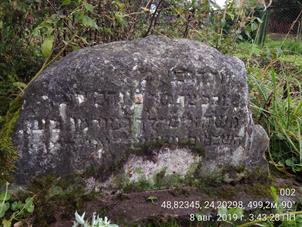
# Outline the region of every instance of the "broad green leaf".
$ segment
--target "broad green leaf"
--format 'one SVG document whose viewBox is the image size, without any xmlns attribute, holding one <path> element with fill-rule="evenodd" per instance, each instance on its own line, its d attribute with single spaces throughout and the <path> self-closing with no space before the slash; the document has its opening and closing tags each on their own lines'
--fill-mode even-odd
<svg viewBox="0 0 302 227">
<path fill-rule="evenodd" d="M 10 208 L 10 204 L 8 203 L 0 203 L 0 218 L 3 218 L 5 215 L 6 211 Z"/>
<path fill-rule="evenodd" d="M 67 5 L 69 5 L 71 2 L 71 0 L 62 0 L 62 6 Z"/>
<path fill-rule="evenodd" d="M 85 15 L 81 17 L 82 24 L 86 27 L 90 27 L 93 28 L 98 29 L 98 27 L 95 20 L 91 18 L 88 16 Z"/>
<path fill-rule="evenodd" d="M 94 6 L 86 2 L 84 2 L 84 6 L 87 11 L 92 12 L 93 12 L 94 8 Z"/>
<path fill-rule="evenodd" d="M 285 163 L 286 165 L 290 167 L 293 167 L 295 164 L 292 158 L 288 159 L 285 161 Z"/>
<path fill-rule="evenodd" d="M 14 82 L 13 85 L 21 90 L 24 90 L 27 86 L 28 85 L 22 82 Z"/>
<path fill-rule="evenodd" d="M 25 202 L 24 208 L 28 213 L 32 213 L 34 209 L 33 198 L 31 197 L 29 198 L 27 198 Z"/>
<path fill-rule="evenodd" d="M 125 4 L 119 1 L 114 1 L 114 4 L 118 7 L 119 11 L 124 11 L 125 7 Z"/>
<path fill-rule="evenodd" d="M 124 18 L 124 15 L 122 13 L 118 12 L 117 12 L 114 14 L 115 20 L 116 21 L 118 25 L 122 26 L 126 24 L 126 22 Z"/>
<path fill-rule="evenodd" d="M 20 201 L 16 201 L 12 203 L 11 206 L 11 210 L 15 211 L 20 209 L 25 205 Z"/>
<path fill-rule="evenodd" d="M 41 49 L 42 53 L 45 58 L 49 57 L 50 53 L 51 54 L 53 46 L 54 39 L 53 37 L 50 37 L 46 38 L 42 44 Z"/>
<path fill-rule="evenodd" d="M 10 199 L 11 198 L 11 194 L 9 193 L 2 192 L 1 194 L 0 192 L 0 201 L 6 201 Z"/>
<path fill-rule="evenodd" d="M 258 29 L 258 25 L 257 24 L 253 22 L 252 24 L 251 22 L 251 29 L 252 31 L 256 31 Z"/>
</svg>

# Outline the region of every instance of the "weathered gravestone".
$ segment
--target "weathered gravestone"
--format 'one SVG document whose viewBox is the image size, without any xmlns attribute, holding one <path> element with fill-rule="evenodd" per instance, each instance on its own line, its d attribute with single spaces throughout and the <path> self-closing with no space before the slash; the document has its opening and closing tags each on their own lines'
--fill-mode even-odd
<svg viewBox="0 0 302 227">
<path fill-rule="evenodd" d="M 30 86 L 26 92 L 14 139 L 19 155 L 16 172 L 17 182 L 24 183 L 37 176 L 52 174 L 61 175 L 77 173 L 89 173 L 104 181 L 114 173 L 123 170 L 135 180 L 135 168 L 140 168 L 147 177 L 165 166 L 168 173 L 184 175 L 194 163 L 197 167 L 195 176 L 204 179 L 222 178 L 225 182 L 234 181 L 250 175 L 265 174 L 267 170 L 264 153 L 268 145 L 268 138 L 263 128 L 254 124 L 248 106 L 248 96 L 247 77 L 244 65 L 239 59 L 223 55 L 216 50 L 201 43 L 184 39 L 174 40 L 162 37 L 151 36 L 146 38 L 132 41 L 116 42 L 83 49 L 72 53 L 49 67 Z"/>
</svg>

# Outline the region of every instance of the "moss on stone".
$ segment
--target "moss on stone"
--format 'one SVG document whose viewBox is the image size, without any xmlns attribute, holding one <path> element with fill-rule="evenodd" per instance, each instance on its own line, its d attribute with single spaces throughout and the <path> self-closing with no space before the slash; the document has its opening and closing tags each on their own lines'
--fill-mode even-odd
<svg viewBox="0 0 302 227">
<path fill-rule="evenodd" d="M 160 171 L 154 175 L 151 179 L 146 179 L 144 175 L 135 182 L 131 181 L 129 177 L 124 173 L 120 173 L 114 177 L 113 185 L 127 193 L 132 192 L 140 192 L 148 190 L 166 189 L 171 188 L 180 188 L 185 186 L 189 186 L 198 187 L 202 185 L 201 181 L 195 177 L 195 173 L 199 163 L 193 163 L 190 167 L 189 171 L 185 175 L 171 174 L 167 174 L 165 167 Z"/>
<path fill-rule="evenodd" d="M 249 170 L 246 175 L 247 175 L 248 180 L 252 182 L 256 182 L 268 184 L 273 182 L 273 180 L 272 176 L 267 168 L 268 167 L 263 167 L 263 168 L 260 166 Z"/>
<path fill-rule="evenodd" d="M 164 169 L 158 173 L 154 176 L 154 189 L 159 189 L 180 187 L 186 185 L 186 178 L 187 177 L 176 174 L 166 174 L 166 169 Z"/>
<path fill-rule="evenodd" d="M 4 120 L 4 124 L 0 132 L 0 173 L 1 171 L 0 179 L 0 183 L 2 183 L 10 179 L 10 176 L 12 172 L 15 168 L 15 162 L 17 158 L 17 150 L 13 143 L 13 139 L 12 139 L 17 121 L 18 121 L 20 113 L 21 102 L 21 98 L 17 97 L 10 105 L 9 109 L 6 115 Z"/>
<path fill-rule="evenodd" d="M 271 196 L 271 186 L 270 184 L 266 184 L 256 183 L 252 185 L 247 185 L 245 191 L 248 195 L 255 196 L 261 196 L 270 198 Z"/>
<path fill-rule="evenodd" d="M 127 193 L 132 192 L 139 192 L 148 190 L 155 189 L 154 184 L 146 179 L 142 177 L 142 178 L 135 182 L 131 182 L 129 177 L 125 176 L 120 176 L 114 181 L 117 182 L 117 187 L 121 189 L 122 189 L 122 191 Z"/>
</svg>

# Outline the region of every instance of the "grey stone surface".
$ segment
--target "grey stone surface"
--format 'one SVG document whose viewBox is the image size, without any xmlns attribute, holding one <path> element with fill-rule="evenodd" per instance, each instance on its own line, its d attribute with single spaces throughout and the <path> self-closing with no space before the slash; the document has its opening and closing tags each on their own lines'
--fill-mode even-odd
<svg viewBox="0 0 302 227">
<path fill-rule="evenodd" d="M 61 175 L 77 173 L 86 173 L 104 181 L 114 172 L 120 170 L 130 157 L 134 155 L 147 157 L 150 152 L 155 153 L 163 146 L 172 147 L 172 151 L 189 149 L 199 161 L 197 176 L 203 178 L 221 177 L 226 181 L 238 180 L 257 169 L 266 172 L 264 153 L 268 145 L 268 138 L 262 127 L 254 125 L 248 106 L 248 96 L 247 77 L 244 65 L 239 59 L 221 54 L 220 52 L 199 42 L 184 39 L 172 40 L 164 37 L 150 36 L 140 40 L 116 42 L 83 49 L 72 53 L 47 68 L 30 86 L 26 92 L 14 139 L 20 157 L 17 163 L 16 178 L 18 182 L 25 183 L 37 176 L 52 174 Z M 170 154 L 171 159 L 166 159 L 167 165 L 172 165 L 176 156 Z"/>
</svg>

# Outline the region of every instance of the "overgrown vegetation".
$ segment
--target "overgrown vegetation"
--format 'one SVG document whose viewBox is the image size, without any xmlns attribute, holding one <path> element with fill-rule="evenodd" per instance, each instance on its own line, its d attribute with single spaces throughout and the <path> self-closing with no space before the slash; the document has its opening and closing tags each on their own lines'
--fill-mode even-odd
<svg viewBox="0 0 302 227">
<path fill-rule="evenodd" d="M 17 157 L 16 150 L 16 149 L 13 143 L 12 138 L 16 123 L 19 117 L 20 102 L 20 98 L 17 98 L 11 102 L 10 107 L 4 118 L 4 124 L 1 129 L 0 132 L 0 174 L 1 172 L 0 179 L 0 184 L 2 183 L 3 179 L 9 179 L 11 174 L 14 169 L 15 161 Z"/>
<path fill-rule="evenodd" d="M 19 225 L 23 222 L 19 221 L 27 217 L 32 214 L 34 210 L 33 197 L 28 197 L 24 200 L 26 201 L 21 200 L 11 193 L 9 192 L 8 188 L 9 184 L 7 182 L 4 192 L 0 193 L 0 217 L 1 223 L 3 227 L 9 227 L 14 223 L 18 223 L 15 225 Z"/>
<path fill-rule="evenodd" d="M 153 34 L 164 35 L 171 37 L 193 39 L 205 42 L 227 54 L 236 55 L 244 61 L 247 67 L 250 92 L 250 100 L 255 122 L 264 126 L 270 137 L 270 146 L 267 157 L 272 165 L 288 175 L 292 175 L 301 180 L 302 166 L 302 65 L 302 41 L 291 38 L 280 40 L 266 39 L 263 48 L 254 44 L 260 36 L 263 42 L 263 10 L 254 4 L 242 5 L 238 10 L 231 1 L 224 9 L 209 3 L 212 1 L 203 1 L 159 0 L 152 7 L 150 1 L 100 0 L 91 1 L 85 0 L 27 0 L 6 0 L 0 2 L 0 174 L 0 181 L 8 180 L 16 159 L 16 150 L 12 142 L 12 138 L 14 127 L 18 118 L 21 101 L 24 91 L 31 81 L 40 75 L 41 71 L 54 61 L 77 49 L 97 44 L 120 40 L 129 40 Z M 73 201 L 67 211 L 73 213 L 82 201 L 81 189 L 75 193 L 76 184 L 62 185 L 49 181 L 46 188 L 44 183 L 34 192 L 46 195 L 35 201 L 38 221 L 39 226 L 47 225 L 47 220 L 54 218 L 47 216 L 47 211 L 64 205 L 58 201 Z M 185 181 L 178 177 L 167 179 L 159 175 L 155 181 L 158 186 L 183 183 Z M 12 205 L 6 210 L 8 215 L 5 220 L 21 209 L 23 204 L 27 204 L 26 200 L 17 202 L 18 206 Z M 152 187 L 142 180 L 135 188 Z M 1 198 L 5 205 L 11 200 Z M 179 226 L 173 220 L 169 226 Z M 124 182 L 124 186 L 129 189 L 130 185 Z M 10 219 L 12 223 L 19 220 L 14 218 Z M 187 178 L 191 183 L 195 179 Z"/>
<path fill-rule="evenodd" d="M 272 164 L 279 169 L 284 171 L 288 171 L 292 173 L 299 173 L 302 169 L 302 140 L 301 136 L 302 116 L 302 92 L 301 87 L 302 73 L 301 69 L 302 56 L 299 52 L 299 48 L 295 50 L 298 52 L 292 52 L 292 47 L 295 46 L 295 40 L 287 40 L 286 42 L 280 41 L 270 41 L 265 47 L 261 49 L 257 46 L 252 44 L 243 43 L 238 46 L 238 57 L 242 58 L 246 62 L 249 78 L 251 106 L 253 111 L 254 120 L 265 127 L 268 133 L 271 141 L 268 157 Z"/>
</svg>

